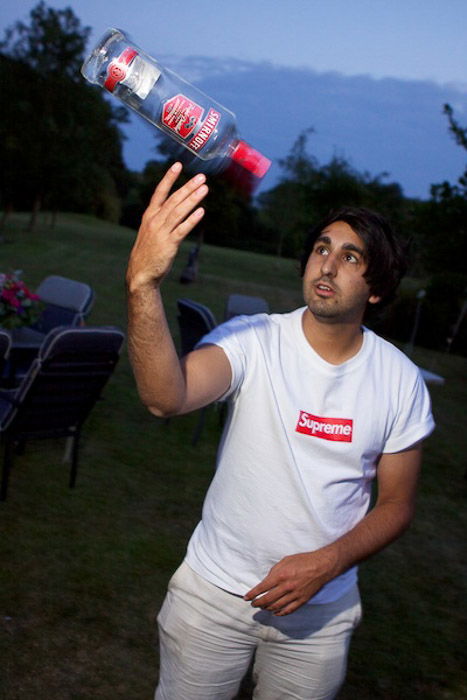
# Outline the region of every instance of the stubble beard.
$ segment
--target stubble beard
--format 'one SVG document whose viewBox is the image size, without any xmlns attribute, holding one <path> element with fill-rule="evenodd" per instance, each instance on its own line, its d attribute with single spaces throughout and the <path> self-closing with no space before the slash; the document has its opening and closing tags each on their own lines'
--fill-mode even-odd
<svg viewBox="0 0 467 700">
<path fill-rule="evenodd" d="M 342 312 L 338 304 L 331 304 L 329 300 L 310 300 L 307 305 L 311 313 L 318 319 L 328 321 L 337 320 L 342 316 Z"/>
<path fill-rule="evenodd" d="M 363 314 L 360 304 L 350 303 L 347 306 L 338 296 L 325 299 L 317 297 L 311 291 L 306 302 L 309 310 L 312 314 L 318 320 L 328 323 L 336 323 L 361 322 Z M 338 290 L 334 287 L 337 296 L 338 295 Z"/>
<path fill-rule="evenodd" d="M 326 320 L 333 320 L 339 317 L 342 310 L 339 303 L 339 299 L 334 296 L 331 298 L 322 298 L 317 295 L 315 291 L 315 286 L 320 280 L 313 282 L 308 291 L 306 302 L 309 309 L 312 314 L 319 319 Z M 338 294 L 338 290 L 333 286 L 336 295 Z"/>
</svg>

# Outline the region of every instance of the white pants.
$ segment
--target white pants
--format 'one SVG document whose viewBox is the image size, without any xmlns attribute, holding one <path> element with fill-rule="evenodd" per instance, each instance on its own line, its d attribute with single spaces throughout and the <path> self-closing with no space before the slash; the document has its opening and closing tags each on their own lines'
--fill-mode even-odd
<svg viewBox="0 0 467 700">
<path fill-rule="evenodd" d="M 329 700 L 335 697 L 345 677 L 348 651 L 351 635 L 361 618 L 360 596 L 357 585 L 335 602 L 319 605 L 304 605 L 290 615 L 278 617 L 269 612 L 254 608 L 240 597 L 227 592 L 202 579 L 184 562 L 175 573 L 170 582 L 167 595 L 158 617 L 160 650 L 160 677 L 155 696 L 155 700 L 230 700 L 235 697 L 252 658 L 255 653 L 253 677 L 255 683 L 254 700 Z"/>
</svg>

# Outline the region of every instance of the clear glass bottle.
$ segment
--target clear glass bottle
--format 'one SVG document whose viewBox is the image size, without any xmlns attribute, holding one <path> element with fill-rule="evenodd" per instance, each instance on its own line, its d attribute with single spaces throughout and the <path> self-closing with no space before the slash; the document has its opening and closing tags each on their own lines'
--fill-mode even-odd
<svg viewBox="0 0 467 700">
<path fill-rule="evenodd" d="M 87 80 L 102 87 L 120 99 L 128 106 L 203 161 L 216 161 L 216 171 L 227 169 L 231 163 L 244 169 L 257 178 L 263 178 L 272 162 L 237 136 L 236 115 L 172 71 L 164 67 L 134 44 L 123 31 L 111 28 L 106 31 L 83 64 L 81 71 Z"/>
</svg>

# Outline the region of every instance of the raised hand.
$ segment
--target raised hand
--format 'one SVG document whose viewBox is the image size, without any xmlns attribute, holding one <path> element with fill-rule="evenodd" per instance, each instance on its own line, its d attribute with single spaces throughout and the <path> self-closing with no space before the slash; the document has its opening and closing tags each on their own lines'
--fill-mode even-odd
<svg viewBox="0 0 467 700">
<path fill-rule="evenodd" d="M 136 240 L 131 253 L 127 273 L 127 282 L 130 290 L 151 286 L 157 287 L 169 271 L 182 241 L 202 218 L 205 210 L 198 206 L 208 192 L 204 174 L 197 175 L 171 194 L 171 190 L 182 170 L 181 163 L 175 163 L 166 173 L 156 188 L 142 219 Z"/>
</svg>

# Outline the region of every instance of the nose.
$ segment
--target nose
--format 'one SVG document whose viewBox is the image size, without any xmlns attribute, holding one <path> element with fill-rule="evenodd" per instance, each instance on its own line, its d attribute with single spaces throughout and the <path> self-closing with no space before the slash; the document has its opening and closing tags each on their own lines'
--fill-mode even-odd
<svg viewBox="0 0 467 700">
<path fill-rule="evenodd" d="M 321 271 L 324 276 L 332 277 L 336 275 L 337 269 L 337 259 L 332 253 L 328 253 L 328 254 L 322 257 Z"/>
</svg>

